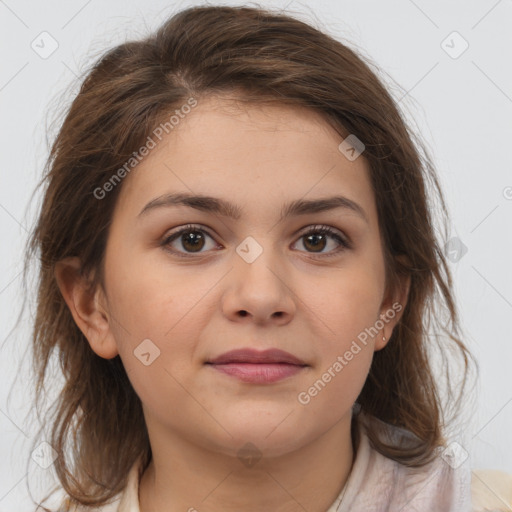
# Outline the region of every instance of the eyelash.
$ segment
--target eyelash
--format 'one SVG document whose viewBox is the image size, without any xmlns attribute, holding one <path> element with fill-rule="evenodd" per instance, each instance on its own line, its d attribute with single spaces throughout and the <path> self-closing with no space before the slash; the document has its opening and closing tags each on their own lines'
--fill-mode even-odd
<svg viewBox="0 0 512 512">
<path fill-rule="evenodd" d="M 330 235 L 334 239 L 342 246 L 328 253 L 315 255 L 315 253 L 309 253 L 314 258 L 327 258 L 335 256 L 341 252 L 352 248 L 352 245 L 348 239 L 340 235 L 337 231 L 330 227 L 325 225 L 316 225 L 300 235 L 299 239 L 312 234 Z M 203 226 L 190 224 L 164 238 L 160 245 L 166 247 L 166 250 L 177 256 L 188 258 L 200 253 L 184 253 L 167 248 L 170 243 L 179 238 L 181 234 L 192 232 L 202 232 L 207 234 L 210 238 L 214 238 Z"/>
</svg>

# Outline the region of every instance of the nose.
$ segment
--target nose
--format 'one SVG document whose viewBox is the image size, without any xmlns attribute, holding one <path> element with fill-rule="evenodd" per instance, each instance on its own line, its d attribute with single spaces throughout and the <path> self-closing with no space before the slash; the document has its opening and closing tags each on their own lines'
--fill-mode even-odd
<svg viewBox="0 0 512 512">
<path fill-rule="evenodd" d="M 245 321 L 262 325 L 271 322 L 279 324 L 285 324 L 291 321 L 295 313 L 296 307 L 296 299 L 293 291 L 291 273 L 277 259 L 270 249 L 265 249 L 254 261 L 250 262 L 237 254 L 234 255 L 234 266 L 226 278 L 226 288 L 222 297 L 222 308 L 225 315 L 232 321 Z"/>
</svg>

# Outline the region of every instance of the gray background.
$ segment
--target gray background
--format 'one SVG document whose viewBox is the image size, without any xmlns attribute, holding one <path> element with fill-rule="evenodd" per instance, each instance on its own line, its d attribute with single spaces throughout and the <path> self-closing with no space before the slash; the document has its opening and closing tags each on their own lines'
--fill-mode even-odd
<svg viewBox="0 0 512 512">
<path fill-rule="evenodd" d="M 376 63 L 408 119 L 422 136 L 434 158 L 447 199 L 452 221 L 449 237 L 457 237 L 467 249 L 466 253 L 454 252 L 450 264 L 455 280 L 455 291 L 465 333 L 465 341 L 480 363 L 480 380 L 466 406 L 466 416 L 454 436 L 469 453 L 472 468 L 494 468 L 512 473 L 512 356 L 512 339 L 508 322 L 512 317 L 511 229 L 512 203 L 512 158 L 509 150 L 512 137 L 512 0 L 454 1 L 397 0 L 392 2 L 323 0 L 308 4 L 288 1 L 260 1 L 261 6 L 283 8 L 346 42 Z M 141 0 L 98 0 L 46 1 L 0 0 L 1 67 L 0 72 L 1 137 L 0 236 L 0 355 L 0 512 L 32 510 L 27 488 L 28 480 L 36 501 L 52 481 L 52 471 L 33 462 L 29 448 L 38 425 L 35 416 L 26 416 L 33 408 L 27 350 L 31 317 L 27 314 L 18 329 L 12 331 L 22 300 L 21 278 L 23 245 L 38 205 L 27 206 L 48 152 L 47 137 L 52 137 L 58 127 L 58 114 L 77 90 L 77 77 L 101 52 L 124 39 L 142 36 L 160 24 L 167 15 L 197 2 L 152 1 L 149 7 Z M 47 123 L 56 119 L 57 123 L 47 133 Z M 240 2 L 218 2 L 229 6 Z M 53 44 L 59 46 L 48 56 Z"/>
</svg>

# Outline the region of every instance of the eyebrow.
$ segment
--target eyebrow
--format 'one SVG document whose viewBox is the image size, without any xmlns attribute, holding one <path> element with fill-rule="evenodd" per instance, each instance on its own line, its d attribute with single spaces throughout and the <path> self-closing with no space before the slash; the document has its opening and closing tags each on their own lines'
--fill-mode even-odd
<svg viewBox="0 0 512 512">
<path fill-rule="evenodd" d="M 172 193 L 160 196 L 148 202 L 137 216 L 140 217 L 159 208 L 177 206 L 187 206 L 205 212 L 217 214 L 237 220 L 241 218 L 243 209 L 240 206 L 216 197 L 186 193 Z M 351 211 L 355 213 L 368 223 L 369 221 L 365 211 L 359 204 L 352 200 L 343 196 L 333 196 L 331 197 L 308 200 L 301 199 L 293 201 L 283 206 L 281 213 L 280 221 L 289 217 L 309 214 L 327 211 L 339 208 L 343 208 Z"/>
</svg>

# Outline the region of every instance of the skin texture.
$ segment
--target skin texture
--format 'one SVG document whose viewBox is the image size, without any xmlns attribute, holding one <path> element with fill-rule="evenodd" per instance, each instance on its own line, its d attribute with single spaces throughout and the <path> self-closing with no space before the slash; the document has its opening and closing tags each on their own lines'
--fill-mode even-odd
<svg viewBox="0 0 512 512">
<path fill-rule="evenodd" d="M 165 137 L 124 180 L 107 241 L 104 290 L 98 288 L 92 297 L 76 273 L 79 263 L 76 257 L 59 263 L 56 272 L 59 286 L 76 322 L 97 354 L 108 359 L 119 354 L 142 404 L 154 458 L 140 481 L 140 507 L 142 512 L 190 510 L 207 511 L 326 511 L 347 480 L 354 457 L 350 433 L 351 409 L 364 384 L 374 351 L 384 349 L 401 314 L 396 314 L 306 406 L 298 402 L 298 394 L 308 390 L 349 348 L 360 333 L 371 326 L 397 301 L 405 308 L 408 286 L 405 282 L 400 295 L 390 296 L 385 288 L 385 270 L 375 202 L 364 155 L 351 162 L 337 149 L 342 139 L 316 112 L 292 107 L 243 105 L 218 96 L 205 99 Z M 205 361 L 232 349 L 250 347 L 258 349 L 277 348 L 290 352 L 310 365 L 299 373 L 274 384 L 247 384 L 204 365 Z M 210 195 L 238 204 L 243 210 L 238 220 L 184 206 L 155 208 L 139 216 L 146 203 L 171 191 Z M 341 208 L 279 220 L 282 206 L 294 200 L 323 198 L 341 194 L 363 207 L 367 221 L 352 210 Z M 205 236 L 197 254 L 179 237 L 163 246 L 165 238 L 190 222 Z M 314 225 L 328 225 L 352 243 L 346 249 L 330 235 L 315 246 L 304 235 Z M 146 366 L 133 353 L 144 339 L 150 339 L 161 354 Z M 250 264 L 235 250 L 250 235 L 264 251 Z M 262 458 L 249 467 L 236 453 L 250 441 Z"/>
</svg>

